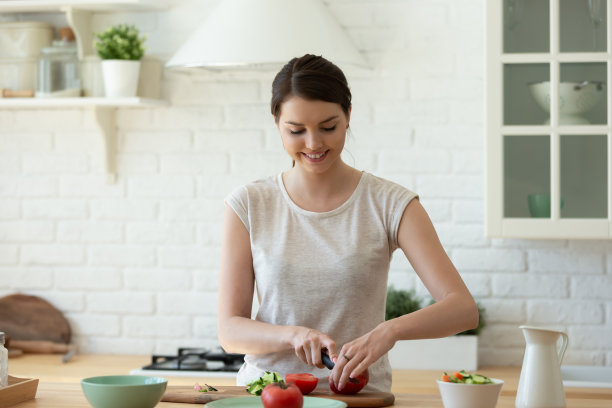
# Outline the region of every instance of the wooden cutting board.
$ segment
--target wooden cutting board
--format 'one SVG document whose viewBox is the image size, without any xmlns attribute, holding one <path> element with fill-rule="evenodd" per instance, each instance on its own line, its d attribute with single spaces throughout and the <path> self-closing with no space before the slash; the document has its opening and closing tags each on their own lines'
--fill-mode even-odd
<svg viewBox="0 0 612 408">
<path fill-rule="evenodd" d="M 216 400 L 226 398 L 251 396 L 246 391 L 245 386 L 216 386 L 218 391 L 201 392 L 195 391 L 193 387 L 187 386 L 168 386 L 161 400 L 165 402 L 173 402 L 199 404 L 205 404 Z M 346 403 L 348 407 L 387 407 L 394 403 L 395 398 L 392 393 L 382 392 L 363 392 L 353 395 L 342 395 L 334 394 L 330 391 L 315 391 L 307 395 L 310 397 L 315 397 L 328 398 L 342 401 Z"/>
<path fill-rule="evenodd" d="M 15 294 L 6 296 L 0 298 L 0 331 L 8 333 L 12 340 L 40 340 L 66 344 L 70 342 L 71 336 L 71 332 L 69 324 L 67 320 L 60 311 L 47 301 L 39 297 L 20 294 Z"/>
</svg>

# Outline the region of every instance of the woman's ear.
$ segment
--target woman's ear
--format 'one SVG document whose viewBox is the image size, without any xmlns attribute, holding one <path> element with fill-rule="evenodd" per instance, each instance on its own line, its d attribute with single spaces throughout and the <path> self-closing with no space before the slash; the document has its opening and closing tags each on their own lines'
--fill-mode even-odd
<svg viewBox="0 0 612 408">
<path fill-rule="evenodd" d="M 350 124 L 350 118 L 352 110 L 352 106 L 353 105 L 349 106 L 348 112 L 346 116 L 347 116 L 347 130 Z"/>
</svg>

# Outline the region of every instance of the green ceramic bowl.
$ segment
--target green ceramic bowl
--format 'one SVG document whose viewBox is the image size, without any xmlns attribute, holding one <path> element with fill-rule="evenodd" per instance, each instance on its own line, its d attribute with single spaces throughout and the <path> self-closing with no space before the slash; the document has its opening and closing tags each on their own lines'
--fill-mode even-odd
<svg viewBox="0 0 612 408">
<path fill-rule="evenodd" d="M 528 206 L 531 217 L 540 218 L 549 218 L 551 209 L 551 199 L 550 194 L 529 194 L 528 197 Z"/>
<path fill-rule="evenodd" d="M 95 408 L 151 408 L 155 407 L 163 395 L 167 385 L 167 379 L 158 377 L 127 375 L 119 375 L 115 376 L 103 376 L 86 378 L 80 381 L 85 396 L 90 404 Z"/>
<path fill-rule="evenodd" d="M 550 194 L 528 194 L 528 206 L 531 217 L 538 218 L 550 218 L 551 212 L 551 198 Z M 563 208 L 564 204 L 564 200 L 560 200 L 560 208 Z"/>
</svg>

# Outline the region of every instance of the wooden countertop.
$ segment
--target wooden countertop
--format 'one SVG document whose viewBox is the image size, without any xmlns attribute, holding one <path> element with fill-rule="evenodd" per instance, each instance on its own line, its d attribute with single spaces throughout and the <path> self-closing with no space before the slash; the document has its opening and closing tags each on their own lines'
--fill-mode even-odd
<svg viewBox="0 0 612 408">
<path fill-rule="evenodd" d="M 80 380 L 89 376 L 128 374 L 130 370 L 149 364 L 149 356 L 100 355 L 76 355 L 67 363 L 61 364 L 61 355 L 41 355 L 27 354 L 9 361 L 9 374 L 16 377 L 29 378 L 36 378 L 40 380 L 36 399 L 12 406 L 16 408 L 85 408 L 89 406 L 80 388 Z M 443 407 L 435 380 L 441 375 L 440 371 L 422 370 L 395 370 L 393 374 L 392 392 L 396 395 L 395 407 L 413 407 L 418 408 Z M 612 389 L 566 388 L 567 408 L 610 408 L 612 404 Z M 483 367 L 477 371 L 490 377 L 503 379 L 505 383 L 497 407 L 502 408 L 514 408 L 515 397 L 520 373 L 520 367 Z M 220 385 L 235 385 L 234 378 L 210 378 L 168 377 L 168 385 L 192 385 L 196 382 Z M 184 403 L 158 403 L 159 408 L 176 407 L 187 408 Z"/>
</svg>

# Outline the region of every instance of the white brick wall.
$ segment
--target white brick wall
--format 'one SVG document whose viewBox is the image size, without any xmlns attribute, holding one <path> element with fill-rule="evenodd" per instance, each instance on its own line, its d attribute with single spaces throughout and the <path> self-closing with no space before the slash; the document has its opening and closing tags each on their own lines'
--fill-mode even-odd
<svg viewBox="0 0 612 408">
<path fill-rule="evenodd" d="M 0 295 L 23 291 L 46 298 L 67 314 L 81 348 L 93 352 L 132 353 L 173 352 L 178 346 L 217 345 L 215 312 L 223 198 L 237 185 L 287 169 L 290 165 L 269 112 L 270 86 L 274 72 L 219 72 L 195 71 L 190 75 L 166 71 L 161 88 L 169 107 L 117 110 L 119 180 L 108 186 L 102 168 L 101 142 L 90 111 L 77 109 L 0 110 Z M 525 344 L 518 326 L 525 323 L 565 329 L 570 336 L 567 363 L 612 365 L 612 246 L 610 241 L 488 239 L 484 236 L 484 0 L 324 0 L 372 66 L 372 71 L 345 68 L 355 99 L 345 160 L 357 167 L 388 178 L 418 192 L 435 225 L 442 242 L 474 296 L 486 308 L 488 325 L 480 339 L 481 364 L 521 364 Z M 170 57 L 217 1 L 181 2 L 164 13 L 99 14 L 94 16 L 94 30 L 120 22 L 134 23 L 147 33 L 149 52 L 163 59 Z M 400 250 L 393 257 L 389 279 L 398 288 L 414 288 L 425 297 L 427 292 Z"/>
</svg>

